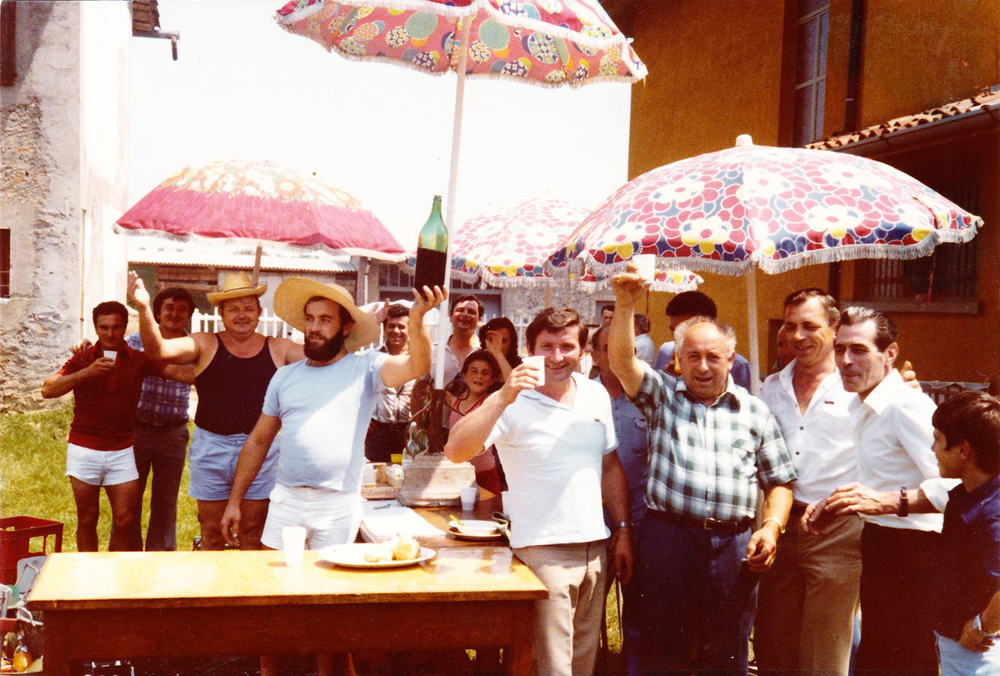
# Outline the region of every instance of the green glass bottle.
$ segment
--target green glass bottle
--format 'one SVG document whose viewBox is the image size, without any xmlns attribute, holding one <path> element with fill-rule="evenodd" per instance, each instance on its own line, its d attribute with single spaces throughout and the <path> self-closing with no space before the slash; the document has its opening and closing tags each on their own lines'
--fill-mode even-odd
<svg viewBox="0 0 1000 676">
<path fill-rule="evenodd" d="M 448 245 L 448 232 L 441 214 L 441 196 L 437 194 L 434 198 L 431 214 L 419 234 L 414 281 L 414 287 L 420 290 L 425 286 L 432 288 L 436 285 L 444 288 L 445 271 L 448 263 L 447 257 Z"/>
</svg>

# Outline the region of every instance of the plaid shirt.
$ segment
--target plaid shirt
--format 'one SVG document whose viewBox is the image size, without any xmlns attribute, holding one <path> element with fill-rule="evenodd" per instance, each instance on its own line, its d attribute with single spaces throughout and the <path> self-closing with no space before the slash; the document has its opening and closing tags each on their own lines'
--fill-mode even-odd
<svg viewBox="0 0 1000 676">
<path fill-rule="evenodd" d="M 649 423 L 650 469 L 646 492 L 646 504 L 652 509 L 695 518 L 713 518 L 725 521 L 735 521 L 755 515 L 758 483 L 764 489 L 787 484 L 797 477 L 776 421 L 764 403 L 733 383 L 731 376 L 726 391 L 709 407 L 688 392 L 684 382 L 642 364 L 644 377 L 634 401 Z"/>
<path fill-rule="evenodd" d="M 148 376 L 143 381 L 141 397 L 136 413 L 136 420 L 138 424 L 163 427 L 185 424 L 188 420 L 188 412 L 190 397 L 190 385 L 185 384 L 152 376 Z M 126 343 L 135 350 L 143 351 L 141 339 L 137 332 L 126 337 Z"/>
</svg>

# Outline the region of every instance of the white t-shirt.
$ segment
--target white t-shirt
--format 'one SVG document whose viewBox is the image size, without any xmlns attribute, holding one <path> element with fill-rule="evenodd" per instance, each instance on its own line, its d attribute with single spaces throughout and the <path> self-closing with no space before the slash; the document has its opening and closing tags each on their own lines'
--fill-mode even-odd
<svg viewBox="0 0 1000 676">
<path fill-rule="evenodd" d="M 349 354 L 331 365 L 323 366 L 308 366 L 306 359 L 278 369 L 268 386 L 262 412 L 281 419 L 278 483 L 289 487 L 306 486 L 320 489 L 353 492 L 359 492 L 364 458 L 364 441 L 382 384 L 381 369 L 389 355 L 376 350 L 359 354 Z"/>
<path fill-rule="evenodd" d="M 484 446 L 496 445 L 509 487 L 508 504 L 511 520 L 511 547 L 588 542 L 605 539 L 609 534 L 603 520 L 601 482 L 603 456 L 616 448 L 611 402 L 606 390 L 600 384 L 588 380 L 580 374 L 573 375 L 578 390 L 571 408 L 532 390 L 521 392 L 513 404 L 507 407 L 491 432 Z"/>
</svg>

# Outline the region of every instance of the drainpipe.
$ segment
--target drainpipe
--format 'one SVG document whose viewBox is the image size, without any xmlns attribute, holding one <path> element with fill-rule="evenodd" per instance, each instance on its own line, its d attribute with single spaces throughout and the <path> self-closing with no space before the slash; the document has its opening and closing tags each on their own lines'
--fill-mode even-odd
<svg viewBox="0 0 1000 676">
<path fill-rule="evenodd" d="M 857 130 L 859 126 L 858 95 L 860 84 L 862 58 L 863 22 L 865 11 L 865 0 L 852 0 L 849 45 L 849 53 L 844 131 L 849 132 Z M 840 300 L 840 288 L 842 267 L 839 262 L 834 262 L 829 266 L 828 275 L 828 286 L 829 292 L 835 299 Z"/>
</svg>

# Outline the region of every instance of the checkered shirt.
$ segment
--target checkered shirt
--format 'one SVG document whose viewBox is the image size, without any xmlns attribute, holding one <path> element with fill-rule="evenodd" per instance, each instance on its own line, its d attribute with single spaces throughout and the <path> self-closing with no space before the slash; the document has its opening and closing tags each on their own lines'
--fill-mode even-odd
<svg viewBox="0 0 1000 676">
<path fill-rule="evenodd" d="M 161 427 L 179 425 L 187 422 L 190 397 L 190 386 L 185 384 L 148 375 L 143 381 L 141 397 L 136 413 L 136 423 Z M 126 343 L 134 349 L 142 351 L 143 347 L 139 333 L 133 333 L 126 338 Z"/>
<path fill-rule="evenodd" d="M 759 484 L 764 490 L 794 481 L 796 474 L 776 421 L 764 403 L 733 383 L 731 377 L 724 394 L 709 407 L 689 393 L 683 381 L 642 364 L 644 376 L 634 402 L 648 421 L 650 457 L 650 467 L 645 499 L 649 508 L 682 516 L 737 521 L 755 514 Z"/>
</svg>

